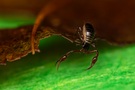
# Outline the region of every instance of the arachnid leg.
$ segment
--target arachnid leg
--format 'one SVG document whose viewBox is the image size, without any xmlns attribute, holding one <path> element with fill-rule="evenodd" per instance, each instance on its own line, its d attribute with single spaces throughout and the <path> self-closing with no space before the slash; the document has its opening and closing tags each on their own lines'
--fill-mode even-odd
<svg viewBox="0 0 135 90">
<path fill-rule="evenodd" d="M 89 53 L 94 53 L 95 51 L 96 54 L 93 58 L 91 64 L 87 69 L 88 70 L 93 67 L 97 60 L 99 52 L 97 51 L 99 50 L 94 50 L 86 52 L 86 53 L 91 54 Z"/>
<path fill-rule="evenodd" d="M 68 55 L 65 55 L 59 59 L 56 63 L 56 65 L 57 71 L 59 67 L 61 62 L 66 60 L 67 56 Z"/>
<path fill-rule="evenodd" d="M 59 67 L 61 62 L 66 60 L 67 56 L 68 57 L 70 53 L 77 52 L 82 52 L 82 50 L 72 50 L 68 52 L 56 62 L 56 65 L 57 71 Z"/>
<path fill-rule="evenodd" d="M 81 41 L 85 41 L 82 39 L 84 38 L 82 34 L 82 30 L 79 26 L 79 30 L 78 28 L 77 32 Z"/>
</svg>

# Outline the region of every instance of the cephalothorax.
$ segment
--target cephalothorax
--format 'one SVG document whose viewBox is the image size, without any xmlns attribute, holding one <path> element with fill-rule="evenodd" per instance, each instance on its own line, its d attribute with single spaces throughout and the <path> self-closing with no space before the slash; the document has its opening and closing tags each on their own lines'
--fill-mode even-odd
<svg viewBox="0 0 135 90">
<path fill-rule="evenodd" d="M 95 38 L 95 32 L 93 27 L 90 23 L 86 23 L 84 24 L 82 30 L 80 27 L 77 31 L 77 35 L 79 36 L 79 40 L 78 38 L 75 42 L 80 45 L 82 45 L 82 48 L 79 50 L 72 50 L 68 52 L 61 58 L 56 62 L 57 66 L 57 70 L 59 66 L 62 61 L 66 60 L 66 59 L 69 55 L 70 53 L 77 52 L 82 52 L 87 54 L 94 53 L 95 51 L 96 54 L 93 58 L 91 64 L 87 69 L 88 69 L 92 68 L 95 63 L 96 63 L 98 56 L 98 50 L 97 49 L 91 50 L 89 50 L 90 45 L 95 48 L 95 42 L 94 44 Z"/>
</svg>

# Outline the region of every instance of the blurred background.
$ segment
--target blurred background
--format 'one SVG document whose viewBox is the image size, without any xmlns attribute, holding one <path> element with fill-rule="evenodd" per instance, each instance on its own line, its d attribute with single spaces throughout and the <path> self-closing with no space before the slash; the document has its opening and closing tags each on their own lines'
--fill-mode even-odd
<svg viewBox="0 0 135 90">
<path fill-rule="evenodd" d="M 82 0 L 84 1 L 78 0 L 53 0 L 38 0 L 40 1 L 33 0 L 35 1 L 28 0 L 30 1 L 24 0 L 20 1 L 14 0 L 1 0 L 0 3 L 0 14 L 6 16 L 6 18 L 10 16 L 8 15 L 14 15 L 19 17 L 24 16 L 25 16 L 26 20 L 28 18 L 36 18 L 36 17 L 41 10 L 45 13 L 45 12 L 50 10 L 51 12 L 51 8 L 55 8 L 56 6 L 56 10 L 53 10 L 53 12 L 49 13 L 45 16 L 44 21 L 51 24 L 55 29 L 64 30 L 72 31 L 72 30 L 82 26 L 85 22 L 91 22 L 93 25 L 97 33 L 97 37 L 100 37 L 108 40 L 108 41 L 120 43 L 134 42 L 135 40 L 134 34 L 135 32 L 135 1 L 133 0 L 125 0 L 121 1 L 113 0 L 103 0 L 102 2 L 98 0 Z M 58 19 L 60 24 L 57 27 L 53 25 L 53 22 L 57 19 Z M 51 7 L 50 3 L 53 2 L 54 1 L 54 2 Z M 46 7 L 50 5 L 50 7 L 48 8 Z M 47 8 L 48 9 L 43 9 L 43 8 Z M 62 28 L 60 27 L 63 26 Z M 61 5 L 61 9 L 60 7 Z"/>
<path fill-rule="evenodd" d="M 94 54 L 88 55 L 77 53 L 79 54 L 72 54 L 66 61 L 62 63 L 58 72 L 55 67 L 55 62 L 63 55 L 68 51 L 74 49 L 79 49 L 75 45 L 71 43 L 67 40 L 59 36 L 54 36 L 41 40 L 39 46 L 41 52 L 34 55 L 29 54 L 29 55 L 17 61 L 13 62 L 8 62 L 6 66 L 0 66 L 0 82 L 1 82 L 0 86 L 0 90 L 45 90 L 43 89 L 51 90 L 68 89 L 66 90 L 74 89 L 87 90 L 92 89 L 90 90 L 100 89 L 107 90 L 109 89 L 114 90 L 118 89 L 123 90 L 135 90 L 135 72 L 134 74 L 135 62 L 134 64 L 135 56 L 134 58 L 135 46 L 134 44 L 135 40 L 135 0 L 101 0 L 103 1 L 97 0 L 71 0 L 68 4 L 64 3 L 63 4 L 64 0 L 57 0 L 58 4 L 54 4 L 55 6 L 65 4 L 61 8 L 57 8 L 52 12 L 47 15 L 44 19 L 41 24 L 43 26 L 47 26 L 44 24 L 48 23 L 49 27 L 53 28 L 60 31 L 67 31 L 75 34 L 77 28 L 82 26 L 85 22 L 91 22 L 96 30 L 96 37 L 107 40 L 107 42 L 103 41 L 98 41 L 96 44 L 100 54 L 97 62 L 93 68 L 88 71 L 84 71 L 89 65 L 92 58 Z M 39 12 L 49 4 L 52 2 L 49 0 L 33 0 L 35 1 L 29 0 L 0 0 L 0 28 L 5 29 L 16 28 L 20 26 L 33 25 Z M 59 21 L 59 25 L 55 25 L 53 21 L 57 20 Z M 118 44 L 117 46 L 111 45 L 106 42 Z M 121 46 L 122 43 L 125 46 Z"/>
</svg>

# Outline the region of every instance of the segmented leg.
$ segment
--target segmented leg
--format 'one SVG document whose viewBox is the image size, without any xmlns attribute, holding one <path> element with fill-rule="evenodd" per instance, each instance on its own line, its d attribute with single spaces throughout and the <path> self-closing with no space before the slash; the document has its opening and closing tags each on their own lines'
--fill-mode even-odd
<svg viewBox="0 0 135 90">
<path fill-rule="evenodd" d="M 82 50 L 72 50 L 68 52 L 56 62 L 56 65 L 57 71 L 59 67 L 61 62 L 66 60 L 66 59 L 69 55 L 70 54 L 74 52 L 82 52 Z"/>
<path fill-rule="evenodd" d="M 84 51 L 82 49 L 80 50 L 73 50 L 68 52 L 61 58 L 56 62 L 56 65 L 57 71 L 59 67 L 61 62 L 65 61 L 67 57 L 68 57 L 70 53 L 77 52 L 82 52 Z M 91 64 L 87 69 L 88 70 L 93 67 L 97 60 L 99 52 L 98 54 L 98 50 L 94 50 L 90 51 L 83 52 L 86 53 L 88 54 L 96 52 L 96 54 L 93 58 Z"/>
<path fill-rule="evenodd" d="M 84 36 L 83 36 L 81 27 L 80 26 L 77 32 L 79 36 L 79 37 L 83 43 L 84 39 L 83 41 Z"/>
<path fill-rule="evenodd" d="M 93 58 L 91 63 L 89 67 L 86 69 L 88 70 L 93 67 L 96 62 L 97 62 L 98 54 L 99 54 L 98 50 L 94 50 L 86 52 L 87 54 L 94 53 L 95 51 L 96 54 Z"/>
</svg>

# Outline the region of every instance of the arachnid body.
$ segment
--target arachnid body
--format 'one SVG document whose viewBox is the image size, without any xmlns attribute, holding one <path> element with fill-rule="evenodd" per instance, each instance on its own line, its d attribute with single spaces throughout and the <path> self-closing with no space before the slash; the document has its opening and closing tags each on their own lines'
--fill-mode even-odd
<svg viewBox="0 0 135 90">
<path fill-rule="evenodd" d="M 92 50 L 90 51 L 89 49 L 90 45 L 95 48 L 95 42 L 94 44 L 95 38 L 95 33 L 94 29 L 92 25 L 88 23 L 85 23 L 82 30 L 80 27 L 78 31 L 77 29 L 78 36 L 79 34 L 79 39 L 77 40 L 76 41 L 77 44 L 81 44 L 82 46 L 83 47 L 79 50 L 72 50 L 68 52 L 61 58 L 59 58 L 61 59 L 56 62 L 57 66 L 57 70 L 59 66 L 62 61 L 66 60 L 66 59 L 69 55 L 70 53 L 77 52 L 82 52 L 87 54 L 94 53 L 95 51 L 96 54 L 93 58 L 91 64 L 87 69 L 88 69 L 92 68 L 95 63 L 96 63 L 98 56 L 98 50 L 94 49 L 96 50 Z"/>
</svg>

